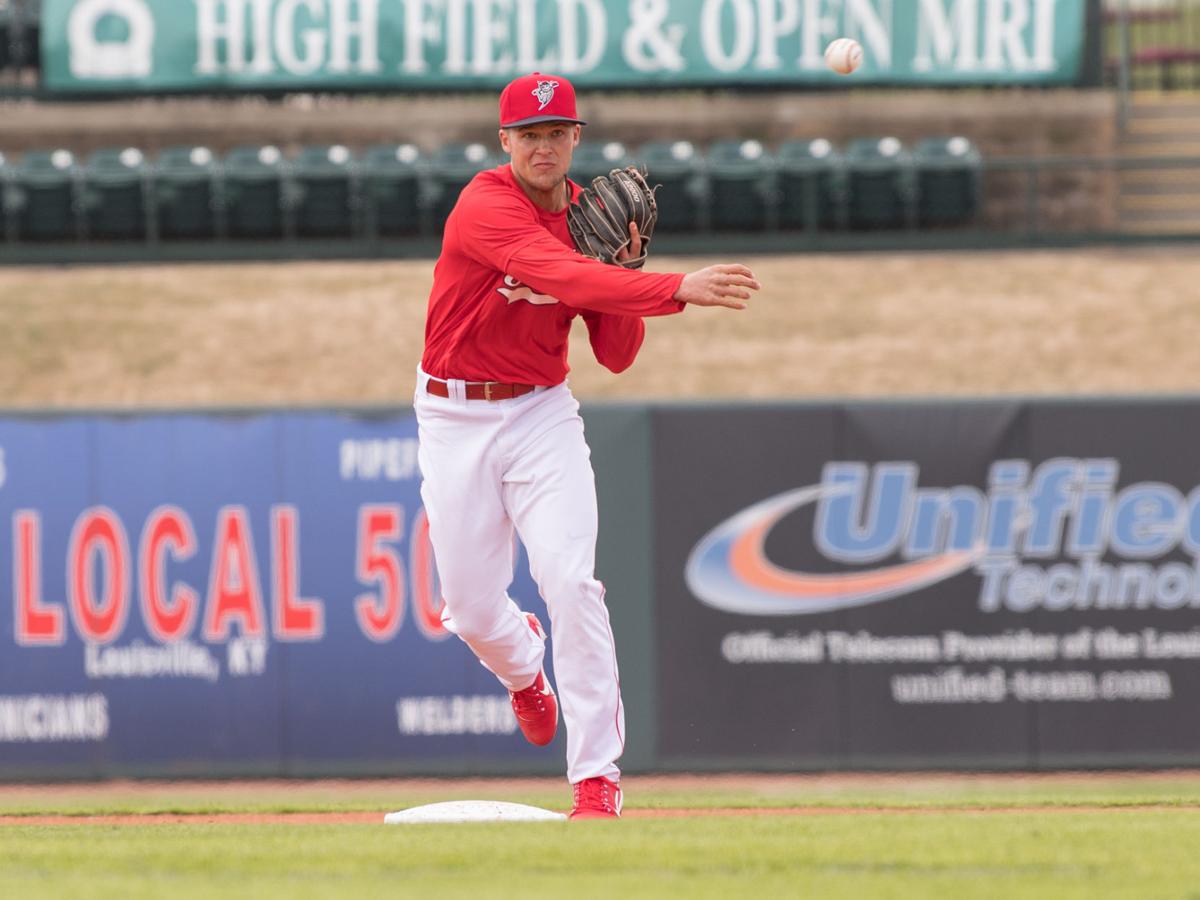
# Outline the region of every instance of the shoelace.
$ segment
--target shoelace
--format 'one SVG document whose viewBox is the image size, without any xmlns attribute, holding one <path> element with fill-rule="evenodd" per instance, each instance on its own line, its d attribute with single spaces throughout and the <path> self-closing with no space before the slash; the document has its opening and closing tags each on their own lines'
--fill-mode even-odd
<svg viewBox="0 0 1200 900">
<path fill-rule="evenodd" d="M 518 716 L 523 716 L 531 714 L 542 714 L 546 713 L 545 696 L 539 687 L 539 683 L 535 681 L 530 687 L 517 692 L 511 693 Z"/>
<path fill-rule="evenodd" d="M 600 778 L 584 780 L 574 785 L 574 808 L 600 809 L 607 813 L 615 814 L 616 810 L 613 801 L 612 791 L 608 782 Z"/>
</svg>

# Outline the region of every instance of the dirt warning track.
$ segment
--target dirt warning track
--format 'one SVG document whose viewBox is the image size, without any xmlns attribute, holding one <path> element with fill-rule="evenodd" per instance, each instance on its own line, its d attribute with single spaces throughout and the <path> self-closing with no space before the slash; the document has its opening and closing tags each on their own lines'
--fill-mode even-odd
<svg viewBox="0 0 1200 900">
<path fill-rule="evenodd" d="M 630 797 L 640 798 L 642 806 L 625 808 L 625 818 L 743 817 L 747 816 L 1006 815 L 1037 812 L 1078 813 L 1200 812 L 1200 772 L 1192 770 L 1110 771 L 1038 773 L 735 773 L 631 775 L 625 779 Z M 188 780 L 181 781 L 135 780 L 0 785 L 0 826 L 291 825 L 382 824 L 385 813 L 445 800 L 526 798 L 543 807 L 561 809 L 568 796 L 564 779 L 543 777 L 467 778 Z M 1032 792 L 1054 791 L 1056 795 L 1038 803 Z"/>
<path fill-rule="evenodd" d="M 966 806 L 918 807 L 887 806 L 839 807 L 808 806 L 800 807 L 712 808 L 650 808 L 625 810 L 622 817 L 629 819 L 772 816 L 935 815 L 1005 815 L 1039 813 L 1127 813 L 1169 811 L 1200 812 L 1200 805 L 1148 804 L 1113 805 L 1107 804 L 1069 804 L 1071 805 L 974 807 Z M 42 815 L 0 815 L 0 826 L 56 826 L 239 825 L 286 825 L 383 824 L 383 814 L 379 812 L 249 813 L 231 812 L 200 814 Z"/>
</svg>

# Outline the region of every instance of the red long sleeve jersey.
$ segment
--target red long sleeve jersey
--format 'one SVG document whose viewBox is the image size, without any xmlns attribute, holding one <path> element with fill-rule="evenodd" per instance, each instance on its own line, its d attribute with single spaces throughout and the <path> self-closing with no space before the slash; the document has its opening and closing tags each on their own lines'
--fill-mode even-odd
<svg viewBox="0 0 1200 900">
<path fill-rule="evenodd" d="M 632 365 L 644 337 L 642 317 L 678 313 L 685 305 L 672 299 L 684 277 L 679 274 L 652 274 L 603 264 L 575 252 L 564 211 L 553 214 L 536 206 L 518 185 L 508 165 L 480 173 L 464 188 L 446 224 L 428 307 L 422 369 L 437 378 L 553 385 L 563 382 L 568 371 L 568 340 L 573 317 L 583 315 L 597 361 L 616 373 Z M 582 189 L 570 182 L 573 200 Z"/>
</svg>

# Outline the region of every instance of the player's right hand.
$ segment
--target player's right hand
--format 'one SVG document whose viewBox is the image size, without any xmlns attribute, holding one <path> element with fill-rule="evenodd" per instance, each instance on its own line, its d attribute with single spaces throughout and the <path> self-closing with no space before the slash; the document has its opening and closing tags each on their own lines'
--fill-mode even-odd
<svg viewBox="0 0 1200 900">
<path fill-rule="evenodd" d="M 738 264 L 712 266 L 686 274 L 673 299 L 699 306 L 720 306 L 732 309 L 745 309 L 753 291 L 758 291 L 762 287 L 748 267 Z"/>
</svg>

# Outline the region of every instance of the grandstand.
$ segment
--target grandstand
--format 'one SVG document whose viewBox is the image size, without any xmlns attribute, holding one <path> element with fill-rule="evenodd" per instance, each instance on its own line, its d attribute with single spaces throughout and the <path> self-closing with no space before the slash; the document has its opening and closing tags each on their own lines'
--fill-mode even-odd
<svg viewBox="0 0 1200 900">
<path fill-rule="evenodd" d="M 621 70 L 597 75 L 584 105 L 595 112 L 574 174 L 585 179 L 614 160 L 646 165 L 663 189 L 662 235 L 669 247 L 698 249 L 750 234 L 756 246 L 781 250 L 830 247 L 987 246 L 1194 236 L 1200 233 L 1194 199 L 1200 199 L 1200 108 L 1184 94 L 1200 69 L 1200 8 L 1190 0 L 1079 1 L 1082 14 L 1073 70 L 1044 81 L 1018 72 L 1018 50 L 1009 75 L 965 76 L 957 65 L 919 91 L 899 91 L 921 72 L 872 72 L 859 82 L 758 77 L 748 65 L 739 80 L 714 69 L 647 96 L 633 95 Z M 491 94 L 478 92 L 477 79 L 385 82 L 345 88 L 336 75 L 262 79 L 226 75 L 213 85 L 166 64 L 137 83 L 113 68 L 110 86 L 68 54 L 67 1 L 0 0 L 0 93 L 5 123 L 0 132 L 0 259 L 23 260 L 423 255 L 435 252 L 440 226 L 462 184 L 477 170 L 497 163 Z M 92 54 L 134 38 L 109 21 L 126 7 L 96 1 Z M 1176 92 L 1149 98 L 1147 88 Z"/>
<path fill-rule="evenodd" d="M 6 184 L 6 232 L 13 242 L 124 241 L 336 238 L 370 240 L 408 235 L 436 236 L 462 187 L 477 172 L 500 162 L 484 143 L 453 143 L 426 158 L 414 144 L 376 144 L 357 154 L 343 145 L 304 146 L 290 159 L 273 145 L 235 147 L 221 157 L 205 146 L 167 147 L 152 159 L 136 147 L 98 149 L 79 161 L 68 148 L 28 152 L 0 169 Z M 769 149 L 757 140 L 717 141 L 702 150 L 687 141 L 651 142 L 629 151 L 620 142 L 587 143 L 574 162 L 573 177 L 583 183 L 617 165 L 634 162 L 650 167 L 661 186 L 662 230 L 666 234 L 719 230 L 751 232 L 837 228 L 848 230 L 949 227 L 969 224 L 979 212 L 980 153 L 965 137 L 929 138 L 910 150 L 894 137 L 856 140 L 842 150 L 824 139 L 790 141 Z"/>
</svg>

